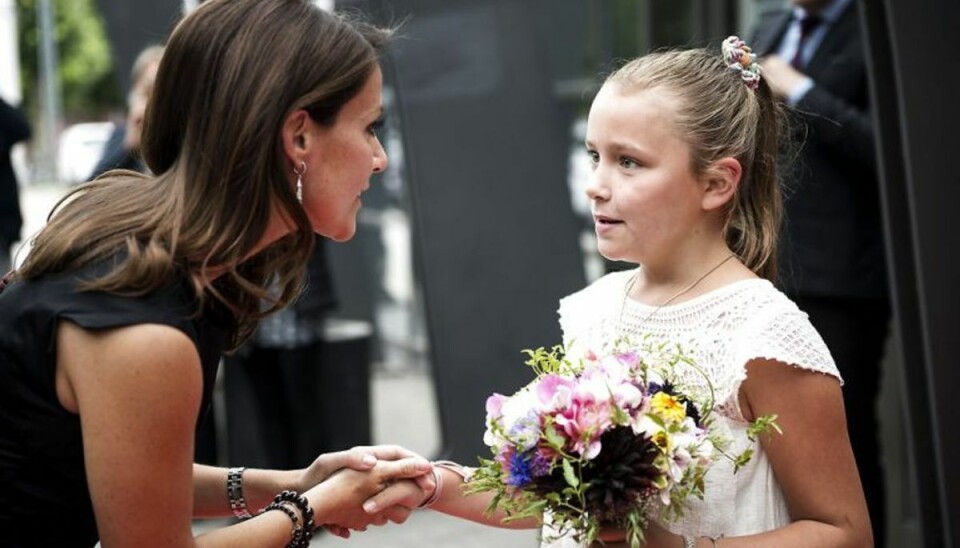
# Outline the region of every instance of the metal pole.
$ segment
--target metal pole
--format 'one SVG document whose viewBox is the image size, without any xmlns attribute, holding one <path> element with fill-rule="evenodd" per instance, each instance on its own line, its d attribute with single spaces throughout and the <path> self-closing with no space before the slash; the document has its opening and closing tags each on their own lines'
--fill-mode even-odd
<svg viewBox="0 0 960 548">
<path fill-rule="evenodd" d="M 60 125 L 62 111 L 58 72 L 59 64 L 54 31 L 54 9 L 52 0 L 39 0 L 37 6 L 40 29 L 39 68 L 41 87 L 41 119 L 40 152 L 36 167 L 34 181 L 43 182 L 56 181 L 57 175 L 58 129 Z"/>
<path fill-rule="evenodd" d="M 14 0 L 0 0 L 0 41 L 0 94 L 7 102 L 17 105 L 21 103 L 22 97 L 17 37 L 18 24 L 16 6 Z"/>
</svg>

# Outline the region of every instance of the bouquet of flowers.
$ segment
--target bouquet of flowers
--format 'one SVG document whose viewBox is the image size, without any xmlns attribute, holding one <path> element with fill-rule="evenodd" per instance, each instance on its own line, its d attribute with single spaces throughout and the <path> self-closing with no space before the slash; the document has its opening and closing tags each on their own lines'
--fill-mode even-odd
<svg viewBox="0 0 960 548">
<path fill-rule="evenodd" d="M 635 342 L 625 339 L 617 343 L 611 353 L 601 356 L 590 353 L 577 364 L 566 359 L 563 347 L 525 351 L 537 378 L 510 397 L 494 393 L 487 401 L 487 428 L 484 438 L 495 458 L 482 459 L 468 486 L 468 493 L 491 491 L 495 494 L 489 510 L 502 509 L 510 519 L 539 518 L 548 510 L 554 528 L 561 534 L 571 534 L 577 541 L 590 543 L 598 538 L 601 528 L 623 529 L 632 548 L 643 543 L 643 532 L 651 515 L 667 520 L 681 518 L 686 500 L 692 496 L 703 497 L 705 471 L 719 456 L 733 459 L 736 470 L 751 458 L 751 451 L 729 456 L 724 450 L 730 444 L 712 428 L 713 388 L 707 379 L 707 401 L 696 402 L 675 374 L 680 363 L 700 371 L 680 346 L 647 338 Z M 776 428 L 774 415 L 756 420 L 748 431 L 752 440 L 768 427 Z"/>
</svg>

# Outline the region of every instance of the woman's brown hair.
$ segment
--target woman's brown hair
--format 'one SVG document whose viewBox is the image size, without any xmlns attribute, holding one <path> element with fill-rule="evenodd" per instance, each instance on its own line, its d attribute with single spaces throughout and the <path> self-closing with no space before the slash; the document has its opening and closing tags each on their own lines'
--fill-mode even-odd
<svg viewBox="0 0 960 548">
<path fill-rule="evenodd" d="M 231 348 L 250 335 L 261 317 L 292 302 L 299 292 L 314 238 L 309 220 L 296 198 L 279 136 L 286 115 L 302 107 L 320 124 L 333 125 L 342 106 L 358 93 L 378 64 L 378 54 L 391 32 L 321 10 L 309 0 L 207 0 L 179 23 L 168 40 L 146 116 L 142 144 L 143 158 L 154 176 L 114 171 L 69 193 L 54 210 L 17 275 L 25 279 L 72 270 L 123 251 L 125 255 L 107 275 L 85 283 L 82 288 L 139 296 L 169 283 L 177 274 L 191 276 L 201 297 L 211 295 L 232 310 L 235 320 Z M 267 227 L 273 208 L 277 208 L 298 227 L 293 232 L 250 258 Z M 225 273 L 212 282 L 204 276 L 209 267 L 225 268 Z M 272 304 L 262 307 L 265 298 Z"/>
<path fill-rule="evenodd" d="M 766 82 L 761 79 L 756 89 L 749 88 L 742 79 L 739 71 L 728 68 L 719 53 L 701 49 L 655 52 L 629 62 L 609 76 L 607 81 L 628 90 L 660 89 L 680 100 L 674 120 L 691 149 L 693 173 L 700 175 L 716 160 L 726 157 L 737 158 L 743 170 L 739 187 L 728 209 L 724 232 L 727 244 L 750 269 L 760 276 L 775 281 L 777 272 L 776 253 L 778 236 L 783 214 L 782 196 L 777 171 L 777 159 L 783 115 Z"/>
</svg>

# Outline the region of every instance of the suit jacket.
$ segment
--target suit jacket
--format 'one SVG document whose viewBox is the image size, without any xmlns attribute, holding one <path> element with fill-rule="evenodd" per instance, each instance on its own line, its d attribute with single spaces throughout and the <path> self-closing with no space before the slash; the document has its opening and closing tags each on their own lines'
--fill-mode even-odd
<svg viewBox="0 0 960 548">
<path fill-rule="evenodd" d="M 30 137 L 31 133 L 30 125 L 21 112 L 0 98 L 0 243 L 9 244 L 20 239 L 20 233 L 22 225 L 22 219 L 19 201 L 18 187 L 10 156 L 10 152 L 13 145 Z"/>
<path fill-rule="evenodd" d="M 127 150 L 123 145 L 127 130 L 123 124 L 117 124 L 104 147 L 104 151 L 100 159 L 87 179 L 89 181 L 95 179 L 108 171 L 116 169 L 124 169 L 144 173 L 146 169 L 138 153 Z"/>
<path fill-rule="evenodd" d="M 780 166 L 785 197 L 786 217 L 780 252 L 781 282 L 784 290 L 793 295 L 887 299 L 884 248 L 875 147 L 869 101 L 867 69 L 859 25 L 857 2 L 851 2 L 830 28 L 804 71 L 815 82 L 814 86 L 789 113 L 791 143 L 782 155 Z M 784 11 L 763 17 L 752 42 L 754 50 L 761 56 L 776 52 L 791 20 L 792 12 Z"/>
</svg>

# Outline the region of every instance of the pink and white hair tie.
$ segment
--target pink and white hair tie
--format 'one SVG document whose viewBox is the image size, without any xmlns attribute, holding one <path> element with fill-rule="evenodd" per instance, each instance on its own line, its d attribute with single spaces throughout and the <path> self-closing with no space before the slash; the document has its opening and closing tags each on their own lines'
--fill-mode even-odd
<svg viewBox="0 0 960 548">
<path fill-rule="evenodd" d="M 749 88 L 754 90 L 758 87 L 761 76 L 761 67 L 757 61 L 757 57 L 741 38 L 735 36 L 730 36 L 722 42 L 722 51 L 723 59 L 728 68 L 737 70 L 745 83 Z"/>
</svg>

